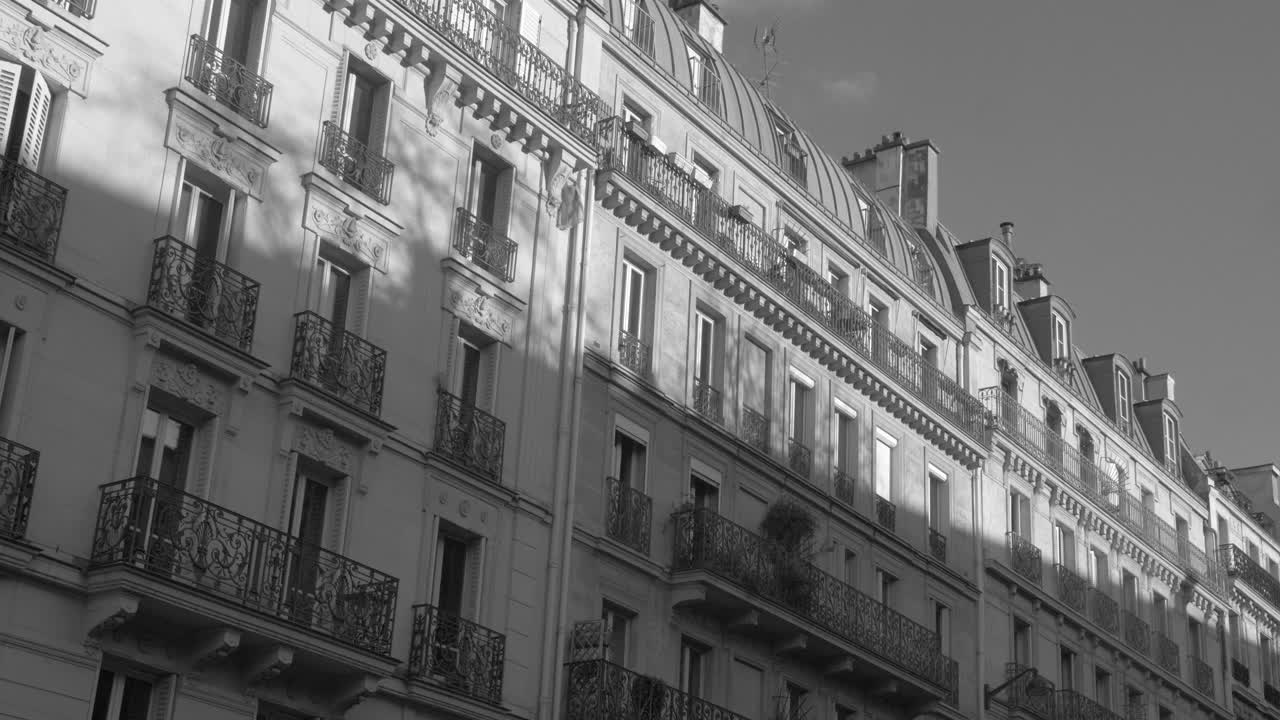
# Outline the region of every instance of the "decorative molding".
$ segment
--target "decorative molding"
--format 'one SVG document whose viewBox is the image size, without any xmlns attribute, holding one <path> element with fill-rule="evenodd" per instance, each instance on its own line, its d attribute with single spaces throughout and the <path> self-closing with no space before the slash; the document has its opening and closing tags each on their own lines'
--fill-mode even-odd
<svg viewBox="0 0 1280 720">
<path fill-rule="evenodd" d="M 246 685 L 246 694 L 253 694 L 258 688 L 276 678 L 293 664 L 295 651 L 292 647 L 281 645 L 276 645 L 261 650 L 252 658 L 245 663 L 245 670 L 244 677 Z"/>
<path fill-rule="evenodd" d="M 87 94 L 87 78 L 89 74 L 89 61 L 67 47 L 57 34 L 48 32 L 34 24 L 13 17 L 0 17 L 0 46 L 39 70 L 49 79 L 82 95 Z"/>
<path fill-rule="evenodd" d="M 360 207 L 351 205 L 317 181 L 309 182 L 304 178 L 307 193 L 302 226 L 315 233 L 324 240 L 344 249 L 372 268 L 384 273 L 388 272 L 391 244 L 398 236 L 401 228 L 385 226 Z"/>
<path fill-rule="evenodd" d="M 458 87 L 458 81 L 445 77 L 444 70 L 437 70 L 426 79 L 427 111 L 426 132 L 434 138 L 444 120 L 442 105 L 446 99 L 452 99 Z"/>
<path fill-rule="evenodd" d="M 223 401 L 223 395 L 220 384 L 202 372 L 200 368 L 193 363 L 178 364 L 175 360 L 158 355 L 153 362 L 150 385 L 170 393 L 196 406 L 216 413 Z"/>
<path fill-rule="evenodd" d="M 344 474 L 350 476 L 353 472 L 353 449 L 330 429 L 324 429 L 300 423 L 294 438 L 293 450 Z"/>
<path fill-rule="evenodd" d="M 93 597 L 90 601 L 86 614 L 87 620 L 87 637 L 91 640 L 97 641 L 109 633 L 114 633 L 118 628 L 137 614 L 141 600 L 132 594 L 121 592 L 113 592 Z"/>
<path fill-rule="evenodd" d="M 235 149 L 236 143 L 230 139 L 217 136 L 211 129 L 201 128 L 194 124 L 177 120 L 173 126 L 169 147 L 212 172 L 238 189 L 255 196 L 259 194 L 262 180 L 262 170 L 254 166 L 249 159 Z"/>
<path fill-rule="evenodd" d="M 494 339 L 509 345 L 510 330 L 513 322 L 512 312 L 499 301 L 491 303 L 492 297 L 477 291 L 460 287 L 452 287 L 448 290 L 446 308 L 462 319 L 483 331 Z"/>
<path fill-rule="evenodd" d="M 346 711 L 377 691 L 380 678 L 371 674 L 361 674 L 344 682 L 338 684 L 331 701 L 333 705 L 339 712 Z"/>
<path fill-rule="evenodd" d="M 205 669 L 223 660 L 240 647 L 242 636 L 238 629 L 223 627 L 206 631 L 197 636 L 188 649 L 188 660 L 196 671 Z"/>
</svg>

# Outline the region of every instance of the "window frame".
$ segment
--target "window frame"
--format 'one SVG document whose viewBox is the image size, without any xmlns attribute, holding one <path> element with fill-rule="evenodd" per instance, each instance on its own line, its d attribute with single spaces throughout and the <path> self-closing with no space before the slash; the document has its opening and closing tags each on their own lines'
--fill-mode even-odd
<svg viewBox="0 0 1280 720">
<path fill-rule="evenodd" d="M 893 503 L 893 491 L 896 484 L 895 479 L 895 472 L 897 463 L 895 457 L 899 440 L 877 426 L 875 432 L 873 464 L 873 489 L 876 496 Z M 881 447 L 887 448 L 887 452 L 882 455 Z M 887 465 L 882 475 L 881 465 Z M 887 494 L 882 494 L 882 489 Z"/>
<path fill-rule="evenodd" d="M 993 284 L 992 303 L 992 308 L 994 312 L 1009 311 L 1011 295 L 1010 290 L 1010 269 L 1003 259 L 992 255 L 992 280 Z"/>
<path fill-rule="evenodd" d="M 1070 359 L 1070 330 L 1068 320 L 1060 313 L 1054 310 L 1051 314 L 1051 333 L 1052 357 L 1053 361 Z"/>
</svg>

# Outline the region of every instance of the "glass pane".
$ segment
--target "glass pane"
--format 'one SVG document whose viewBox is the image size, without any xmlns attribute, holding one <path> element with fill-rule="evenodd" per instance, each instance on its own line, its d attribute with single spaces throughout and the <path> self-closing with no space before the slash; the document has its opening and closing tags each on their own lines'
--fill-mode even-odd
<svg viewBox="0 0 1280 720">
<path fill-rule="evenodd" d="M 185 488 L 185 481 L 189 466 L 194 435 L 194 428 L 190 425 L 164 416 L 162 423 L 163 439 L 160 456 L 160 465 L 157 479 L 164 484 L 180 489 Z"/>
<path fill-rule="evenodd" d="M 123 697 L 119 716 L 120 720 L 146 720 L 149 713 L 151 686 L 148 682 L 131 677 L 125 679 Z"/>
<path fill-rule="evenodd" d="M 137 463 L 135 475 L 151 477 L 157 437 L 159 430 L 160 416 L 154 411 L 148 408 L 144 412 L 141 425 L 140 440 Z"/>
<path fill-rule="evenodd" d="M 229 0 L 226 36 L 222 48 L 226 55 L 242 63 L 248 63 L 249 43 L 252 31 L 254 0 Z"/>
<path fill-rule="evenodd" d="M 375 88 L 372 82 L 356 73 L 349 73 L 348 78 L 351 87 L 350 101 L 347 132 L 362 143 L 368 146 L 371 136 L 375 97 Z"/>
<path fill-rule="evenodd" d="M 439 585 L 437 593 L 437 606 L 443 611 L 455 614 L 461 614 L 463 595 L 466 583 L 467 548 L 465 543 L 454 538 L 440 536 L 440 562 Z"/>
<path fill-rule="evenodd" d="M 459 390 L 459 395 L 464 405 L 475 406 L 478 393 L 481 357 L 481 351 L 470 343 L 461 342 L 462 354 L 462 367 L 461 382 Z"/>
<path fill-rule="evenodd" d="M 191 225 L 193 237 L 187 239 L 187 243 L 197 248 L 198 254 L 205 257 L 216 257 L 223 217 L 223 203 L 209 194 L 196 190 L 193 199 L 195 214 L 194 221 Z"/>
<path fill-rule="evenodd" d="M 112 672 L 104 670 L 99 673 L 95 694 L 91 720 L 107 720 L 115 676 Z"/>
</svg>

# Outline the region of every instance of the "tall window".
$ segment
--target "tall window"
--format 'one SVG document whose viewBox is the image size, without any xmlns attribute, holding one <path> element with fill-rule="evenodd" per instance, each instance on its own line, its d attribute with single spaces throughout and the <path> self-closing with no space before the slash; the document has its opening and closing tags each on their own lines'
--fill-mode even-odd
<svg viewBox="0 0 1280 720">
<path fill-rule="evenodd" d="M 892 605 L 896 598 L 896 588 L 898 580 L 894 575 L 883 569 L 877 568 L 876 572 L 877 586 L 877 600 L 883 604 L 888 605 Z"/>
<path fill-rule="evenodd" d="M 608 641 L 607 657 L 608 661 L 621 666 L 627 666 L 629 657 L 628 648 L 631 624 L 634 617 L 632 613 L 618 606 L 606 601 L 603 605 L 602 618 L 605 622 Z"/>
<path fill-rule="evenodd" d="M 701 509 L 705 508 L 714 512 L 719 512 L 719 487 L 714 483 L 703 479 L 695 475 L 690 478 L 690 490 L 694 507 Z"/>
<path fill-rule="evenodd" d="M 857 569 L 858 557 L 856 553 L 852 550 L 846 549 L 844 553 L 843 566 L 843 579 L 845 583 L 856 588 L 858 575 Z"/>
<path fill-rule="evenodd" d="M 680 690 L 695 698 L 705 697 L 707 677 L 707 658 L 710 652 L 706 646 L 684 636 L 681 641 L 680 672 Z"/>
<path fill-rule="evenodd" d="M 791 682 L 786 682 L 784 695 L 781 699 L 783 706 L 780 715 L 786 720 L 805 720 L 808 713 L 807 703 L 808 699 L 808 691 L 804 688 Z"/>
<path fill-rule="evenodd" d="M 811 386 L 799 378 L 792 376 L 789 382 L 790 398 L 791 402 L 789 416 L 789 438 L 796 443 L 807 446 L 811 445 L 812 390 Z"/>
<path fill-rule="evenodd" d="M 464 408 L 479 408 L 487 410 L 492 407 L 497 379 L 497 360 L 499 344 L 470 324 L 460 323 L 456 340 L 452 382 L 453 394 L 459 398 Z"/>
<path fill-rule="evenodd" d="M 350 316 L 352 308 L 353 272 L 325 248 L 317 258 L 313 284 L 312 309 L 332 324 L 335 331 L 351 330 L 353 325 Z"/>
<path fill-rule="evenodd" d="M 875 486 L 875 491 L 878 496 L 886 500 L 893 501 L 893 454 L 897 441 L 877 429 L 875 444 L 874 468 Z"/>
<path fill-rule="evenodd" d="M 1066 647 L 1060 647 L 1060 678 L 1058 689 L 1063 690 L 1071 690 L 1075 689 L 1076 683 L 1076 671 L 1077 657 L 1075 652 Z"/>
<path fill-rule="evenodd" d="M 1138 593 L 1138 582 L 1136 577 L 1131 573 L 1126 570 L 1122 570 L 1122 582 L 1121 586 L 1122 594 L 1122 605 L 1123 609 L 1136 615 L 1138 611 L 1137 603 Z"/>
<path fill-rule="evenodd" d="M 1107 555 L 1105 551 L 1095 547 L 1090 549 L 1089 556 L 1089 581 L 1091 586 L 1106 591 L 1110 585 L 1110 579 Z"/>
<path fill-rule="evenodd" d="M 1009 268 L 1002 260 L 992 257 L 992 278 L 993 282 L 992 297 L 992 308 L 997 311 L 1008 310 L 1010 306 L 1009 297 Z"/>
<path fill-rule="evenodd" d="M 646 330 L 649 324 L 648 311 L 648 272 L 630 260 L 623 260 L 622 306 L 622 331 L 638 338 L 648 337 Z"/>
<path fill-rule="evenodd" d="M 353 57 L 349 57 L 345 74 L 344 93 L 340 119 L 343 130 L 373 152 L 381 154 L 384 150 L 385 139 L 391 96 L 391 83 L 369 66 Z"/>
<path fill-rule="evenodd" d="M 1116 415 L 1121 425 L 1127 430 L 1130 426 L 1132 409 L 1131 379 L 1127 373 L 1120 369 L 1115 369 Z"/>
<path fill-rule="evenodd" d="M 935 600 L 933 603 L 933 629 L 939 640 L 941 652 L 945 655 L 950 655 L 951 651 L 951 611 L 949 607 Z"/>
<path fill-rule="evenodd" d="M 1164 442 L 1164 458 L 1167 467 L 1176 472 L 1178 467 L 1179 454 L 1178 449 L 1178 432 L 1177 423 L 1172 414 L 1165 412 L 1163 416 Z"/>
<path fill-rule="evenodd" d="M 1191 657 L 1199 659 L 1203 659 L 1202 650 L 1202 626 L 1198 621 L 1189 618 L 1187 627 L 1188 641 L 1188 652 Z"/>
<path fill-rule="evenodd" d="M 856 462 L 856 422 L 853 416 L 840 410 L 836 410 L 835 417 L 834 459 L 833 466 L 836 472 L 851 476 Z"/>
<path fill-rule="evenodd" d="M 481 577 L 481 549 L 479 539 L 451 525 L 443 524 L 437 533 L 435 587 L 435 605 L 443 611 L 459 617 L 474 619 L 479 605 L 479 593 Z"/>
<path fill-rule="evenodd" d="M 192 462 L 195 427 L 162 410 L 149 407 L 143 413 L 135 475 L 153 478 L 168 487 L 178 490 L 186 490 Z"/>
<path fill-rule="evenodd" d="M 1095 668 L 1094 688 L 1095 696 L 1095 700 L 1104 708 L 1110 708 L 1112 695 L 1111 682 L 1111 673 L 1101 668 Z"/>
<path fill-rule="evenodd" d="M 104 669 L 99 672 L 94 698 L 91 716 L 92 720 L 143 720 L 151 715 L 152 682 L 121 672 Z"/>
<path fill-rule="evenodd" d="M 17 413 L 17 407 L 19 364 L 24 334 L 17 328 L 0 321 L 0 435 L 4 435 Z"/>
<path fill-rule="evenodd" d="M 1065 318 L 1061 315 L 1057 313 L 1052 313 L 1053 360 L 1069 358 L 1069 345 L 1068 324 Z"/>
<path fill-rule="evenodd" d="M 720 339 L 719 320 L 698 309 L 695 313 L 695 343 L 694 374 L 695 380 L 702 384 L 715 388 L 719 388 L 720 364 Z"/>
<path fill-rule="evenodd" d="M 1075 572 L 1075 540 L 1074 533 L 1062 523 L 1054 524 L 1054 556 L 1057 563 Z"/>
<path fill-rule="evenodd" d="M 478 144 L 473 149 L 470 184 L 468 190 L 467 209 L 476 219 L 499 233 L 508 232 L 513 176 L 513 168 L 490 150 Z"/>
<path fill-rule="evenodd" d="M 180 240 L 196 249 L 198 256 L 205 259 L 221 261 L 226 251 L 232 224 L 236 195 L 229 187 L 190 162 L 186 162 L 178 199 L 178 206 L 171 223 L 171 233 Z"/>
<path fill-rule="evenodd" d="M 1014 618 L 1012 636 L 1012 652 L 1013 662 L 1020 666 L 1027 667 L 1032 665 L 1034 661 L 1032 655 L 1032 634 L 1030 624 L 1018 618 Z"/>
<path fill-rule="evenodd" d="M 1030 501 L 1028 497 L 1016 491 L 1009 491 L 1009 531 L 1023 538 L 1030 538 L 1031 532 Z"/>
<path fill-rule="evenodd" d="M 929 528 L 940 533 L 945 533 L 948 525 L 948 511 L 949 507 L 947 479 L 945 475 L 931 469 L 928 474 L 928 522 Z"/>
<path fill-rule="evenodd" d="M 647 448 L 646 444 L 619 430 L 615 430 L 614 451 L 614 472 L 616 477 L 621 485 L 643 491 L 645 487 L 645 481 L 647 461 Z"/>
<path fill-rule="evenodd" d="M 1168 606 L 1166 598 L 1159 593 L 1153 593 L 1152 608 L 1152 625 L 1154 630 L 1159 633 L 1164 635 L 1168 635 Z"/>
<path fill-rule="evenodd" d="M 254 70 L 256 63 L 252 62 L 256 53 L 256 44 L 260 42 L 261 34 L 256 26 L 259 14 L 257 0 L 211 0 L 207 7 L 205 39 L 221 50 L 228 57 Z"/>
</svg>

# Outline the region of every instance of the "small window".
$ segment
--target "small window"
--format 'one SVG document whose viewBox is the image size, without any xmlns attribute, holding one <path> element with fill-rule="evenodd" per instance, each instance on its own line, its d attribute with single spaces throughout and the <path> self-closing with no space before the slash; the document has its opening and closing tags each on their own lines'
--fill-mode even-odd
<svg viewBox="0 0 1280 720">
<path fill-rule="evenodd" d="M 643 492 L 645 488 L 647 461 L 647 445 L 643 442 L 620 430 L 615 430 L 614 451 L 614 475 L 622 486 Z"/>
<path fill-rule="evenodd" d="M 318 253 L 312 284 L 310 308 L 333 326 L 334 334 L 333 342 L 340 343 L 343 329 L 359 336 L 363 331 L 364 320 L 362 310 L 366 304 L 369 293 L 371 276 L 368 268 L 349 261 L 344 254 L 325 243 Z"/>
<path fill-rule="evenodd" d="M 883 569 L 877 568 L 876 572 L 877 588 L 877 600 L 884 605 L 892 606 L 896 598 L 896 588 L 898 581 L 897 577 Z"/>
<path fill-rule="evenodd" d="M 808 253 L 809 241 L 801 232 L 790 226 L 786 226 L 783 230 L 784 245 L 795 254 L 803 255 Z"/>
<path fill-rule="evenodd" d="M 893 458 L 896 441 L 877 430 L 875 444 L 874 468 L 875 490 L 877 496 L 892 502 L 893 498 Z"/>
<path fill-rule="evenodd" d="M 1101 668 L 1095 668 L 1094 689 L 1096 702 L 1104 708 L 1110 709 L 1112 704 L 1111 673 Z"/>
<path fill-rule="evenodd" d="M 1168 635 L 1168 612 L 1169 614 L 1167 599 L 1158 592 L 1153 594 L 1152 603 L 1152 626 L 1155 631 L 1164 635 Z"/>
<path fill-rule="evenodd" d="M 629 637 L 634 614 L 618 606 L 606 601 L 603 605 L 602 618 L 605 622 L 608 641 L 607 656 L 608 661 L 624 667 L 628 665 L 629 653 L 628 655 Z"/>
<path fill-rule="evenodd" d="M 1052 315 L 1053 360 L 1066 359 L 1070 358 L 1069 345 L 1068 322 L 1063 316 L 1055 312 Z"/>
<path fill-rule="evenodd" d="M 681 640 L 680 673 L 680 690 L 693 698 L 702 698 L 706 696 L 706 685 L 709 679 L 709 675 L 707 666 L 710 653 L 708 646 L 684 636 Z"/>
<path fill-rule="evenodd" d="M 150 717 L 153 686 L 150 681 L 120 672 L 103 669 L 98 676 L 91 716 L 91 720 L 135 720 Z"/>
<path fill-rule="evenodd" d="M 1012 644 L 1012 655 L 1014 663 L 1021 667 L 1030 667 L 1033 662 L 1032 654 L 1031 625 L 1027 622 L 1015 617 L 1013 621 Z"/>
<path fill-rule="evenodd" d="M 1126 431 L 1130 428 L 1132 410 L 1131 393 L 1131 380 L 1128 374 L 1118 367 L 1115 372 L 1116 410 L 1117 419 Z"/>
<path fill-rule="evenodd" d="M 1009 267 L 1002 260 L 992 257 L 992 279 L 993 283 L 992 294 L 992 309 L 998 312 L 1010 310 Z"/>
<path fill-rule="evenodd" d="M 1075 689 L 1076 683 L 1076 674 L 1077 656 L 1075 652 L 1066 647 L 1060 647 L 1060 672 L 1058 689 L 1063 690 L 1071 690 Z"/>
<path fill-rule="evenodd" d="M 887 304 L 872 296 L 868 302 L 867 311 L 874 323 L 879 326 L 887 328 L 889 325 L 889 316 Z"/>
</svg>

